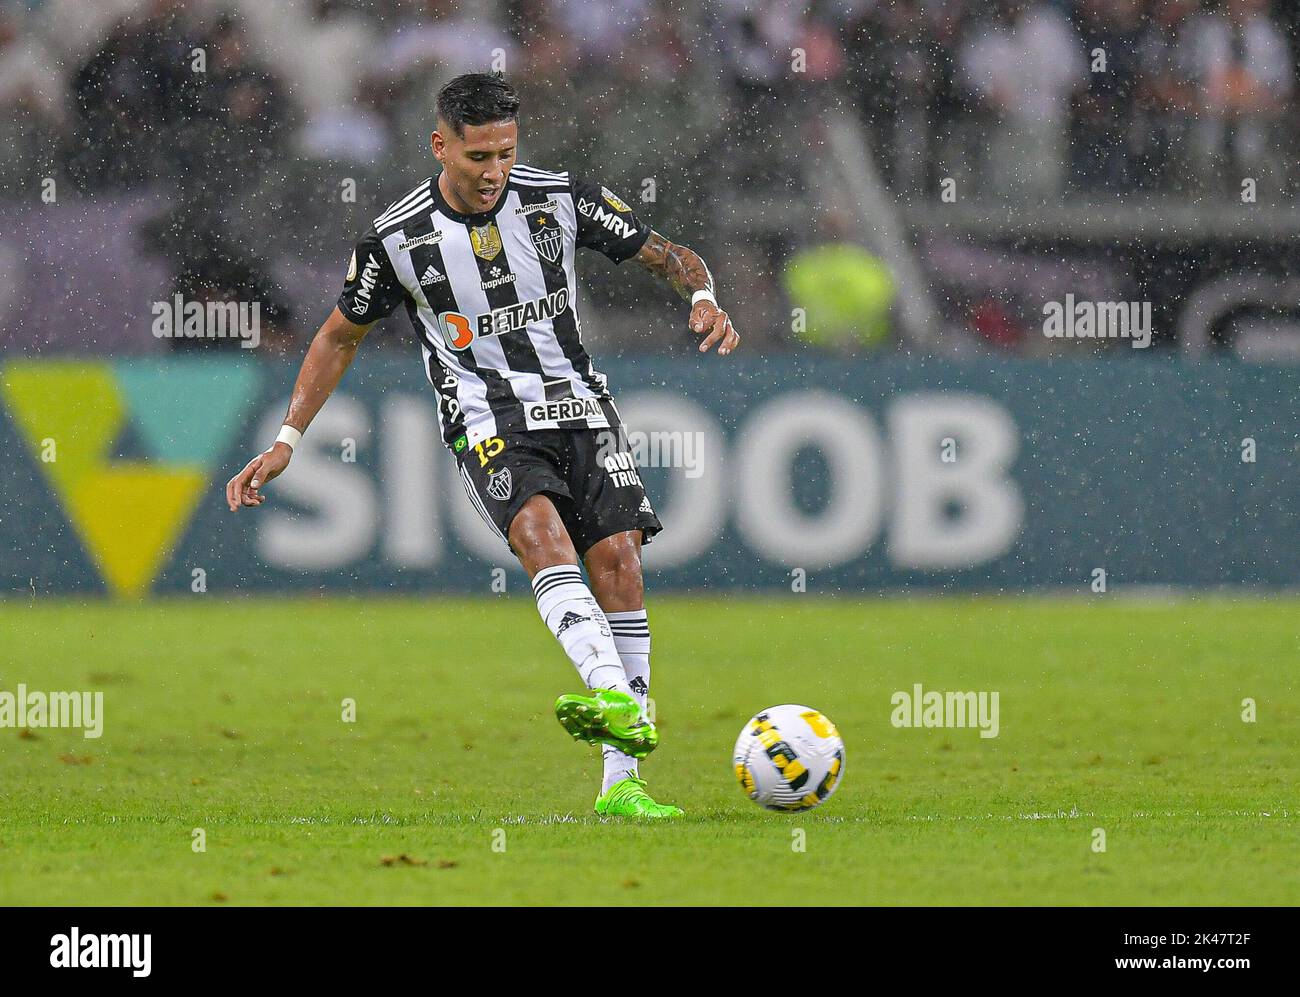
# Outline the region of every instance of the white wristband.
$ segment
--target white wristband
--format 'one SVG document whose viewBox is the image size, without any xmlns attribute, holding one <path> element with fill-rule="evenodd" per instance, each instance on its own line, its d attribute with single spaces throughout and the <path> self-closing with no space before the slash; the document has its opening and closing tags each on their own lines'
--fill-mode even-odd
<svg viewBox="0 0 1300 997">
<path fill-rule="evenodd" d="M 707 300 L 716 307 L 717 301 L 712 292 L 706 289 L 702 289 L 697 291 L 692 295 L 691 302 L 692 307 L 701 300 Z"/>
<path fill-rule="evenodd" d="M 294 451 L 302 438 L 302 433 L 293 427 L 286 424 L 282 427 L 276 439 L 276 443 L 285 443 Z"/>
</svg>

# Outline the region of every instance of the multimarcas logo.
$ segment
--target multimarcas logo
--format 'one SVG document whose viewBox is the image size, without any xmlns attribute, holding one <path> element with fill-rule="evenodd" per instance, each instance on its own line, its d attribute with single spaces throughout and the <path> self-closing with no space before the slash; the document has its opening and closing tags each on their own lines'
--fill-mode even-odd
<svg viewBox="0 0 1300 997">
<path fill-rule="evenodd" d="M 0 368 L 0 399 L 110 592 L 123 598 L 144 596 L 185 531 L 214 467 L 242 422 L 259 384 L 258 371 L 250 364 L 140 360 L 109 363 L 53 362 L 15 362 Z"/>
</svg>

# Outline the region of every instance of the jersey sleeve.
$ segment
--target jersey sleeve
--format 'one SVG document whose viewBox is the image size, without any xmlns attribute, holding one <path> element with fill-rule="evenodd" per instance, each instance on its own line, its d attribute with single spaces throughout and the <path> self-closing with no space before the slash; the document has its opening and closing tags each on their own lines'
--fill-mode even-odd
<svg viewBox="0 0 1300 997">
<path fill-rule="evenodd" d="M 359 325 L 365 325 L 379 320 L 391 314 L 403 301 L 407 292 L 397 277 L 384 246 L 372 227 L 357 244 L 350 259 L 343 289 L 337 301 L 338 308 L 349 321 Z"/>
<path fill-rule="evenodd" d="M 606 187 L 575 176 L 572 187 L 577 217 L 576 245 L 598 250 L 617 264 L 635 255 L 651 234 L 651 226 L 637 217 L 629 206 Z"/>
</svg>

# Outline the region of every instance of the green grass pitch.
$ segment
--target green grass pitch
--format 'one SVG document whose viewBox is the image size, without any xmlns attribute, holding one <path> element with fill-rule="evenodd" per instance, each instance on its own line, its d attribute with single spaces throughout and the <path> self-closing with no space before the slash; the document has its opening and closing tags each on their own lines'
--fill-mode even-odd
<svg viewBox="0 0 1300 997">
<path fill-rule="evenodd" d="M 206 596 L 133 605 L 11 601 L 0 604 L 0 690 L 104 690 L 104 737 L 88 741 L 76 730 L 0 731 L 0 904 L 211 904 L 1294 904 L 1300 901 L 1297 787 L 1300 768 L 1299 600 L 1203 598 L 1157 601 L 984 598 L 838 599 L 810 594 L 783 598 L 652 597 L 653 683 L 664 741 L 642 770 L 657 798 L 685 806 L 686 821 L 652 827 L 602 822 L 590 812 L 600 776 L 597 751 L 568 741 L 549 711 L 555 695 L 576 689 L 576 675 L 526 599 L 221 600 Z M 826 711 L 847 739 L 846 777 L 831 802 L 804 816 L 767 813 L 743 798 L 729 766 L 731 746 L 745 719 L 762 708 L 791 700 Z M 982 740 L 974 729 L 894 729 L 889 696 L 920 682 L 926 689 L 999 691 L 1000 736 Z M 1256 701 L 1257 722 L 1242 722 L 1242 700 Z M 356 723 L 342 722 L 343 699 L 356 700 Z M 205 832 L 206 852 L 192 850 L 194 828 Z M 1106 851 L 1093 851 L 1094 828 L 1104 829 Z"/>
</svg>

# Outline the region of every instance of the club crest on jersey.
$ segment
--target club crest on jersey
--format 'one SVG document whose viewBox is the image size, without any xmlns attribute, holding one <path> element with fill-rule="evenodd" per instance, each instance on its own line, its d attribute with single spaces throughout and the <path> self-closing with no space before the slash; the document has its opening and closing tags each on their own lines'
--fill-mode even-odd
<svg viewBox="0 0 1300 997">
<path fill-rule="evenodd" d="M 486 487 L 487 494 L 497 501 L 504 502 L 508 500 L 512 492 L 512 475 L 509 468 L 503 468 L 497 472 L 489 476 L 489 481 Z"/>
<path fill-rule="evenodd" d="M 531 238 L 540 256 L 554 265 L 558 262 L 561 250 L 562 240 L 562 231 L 557 227 L 542 227 L 531 234 Z"/>
<path fill-rule="evenodd" d="M 485 225 L 472 228 L 470 232 L 470 239 L 475 255 L 487 261 L 492 261 L 502 251 L 502 240 L 495 223 L 491 222 Z"/>
<path fill-rule="evenodd" d="M 354 250 L 351 255 L 349 266 L 346 277 L 346 280 L 349 282 L 355 279 L 357 274 L 357 262 L 355 250 Z"/>
<path fill-rule="evenodd" d="M 544 297 L 502 306 L 472 318 L 459 312 L 447 311 L 438 313 L 437 318 L 440 330 L 450 348 L 459 352 L 469 348 L 475 340 L 525 329 L 530 323 L 549 320 L 564 312 L 569 305 L 568 288 L 562 288 Z"/>
</svg>

